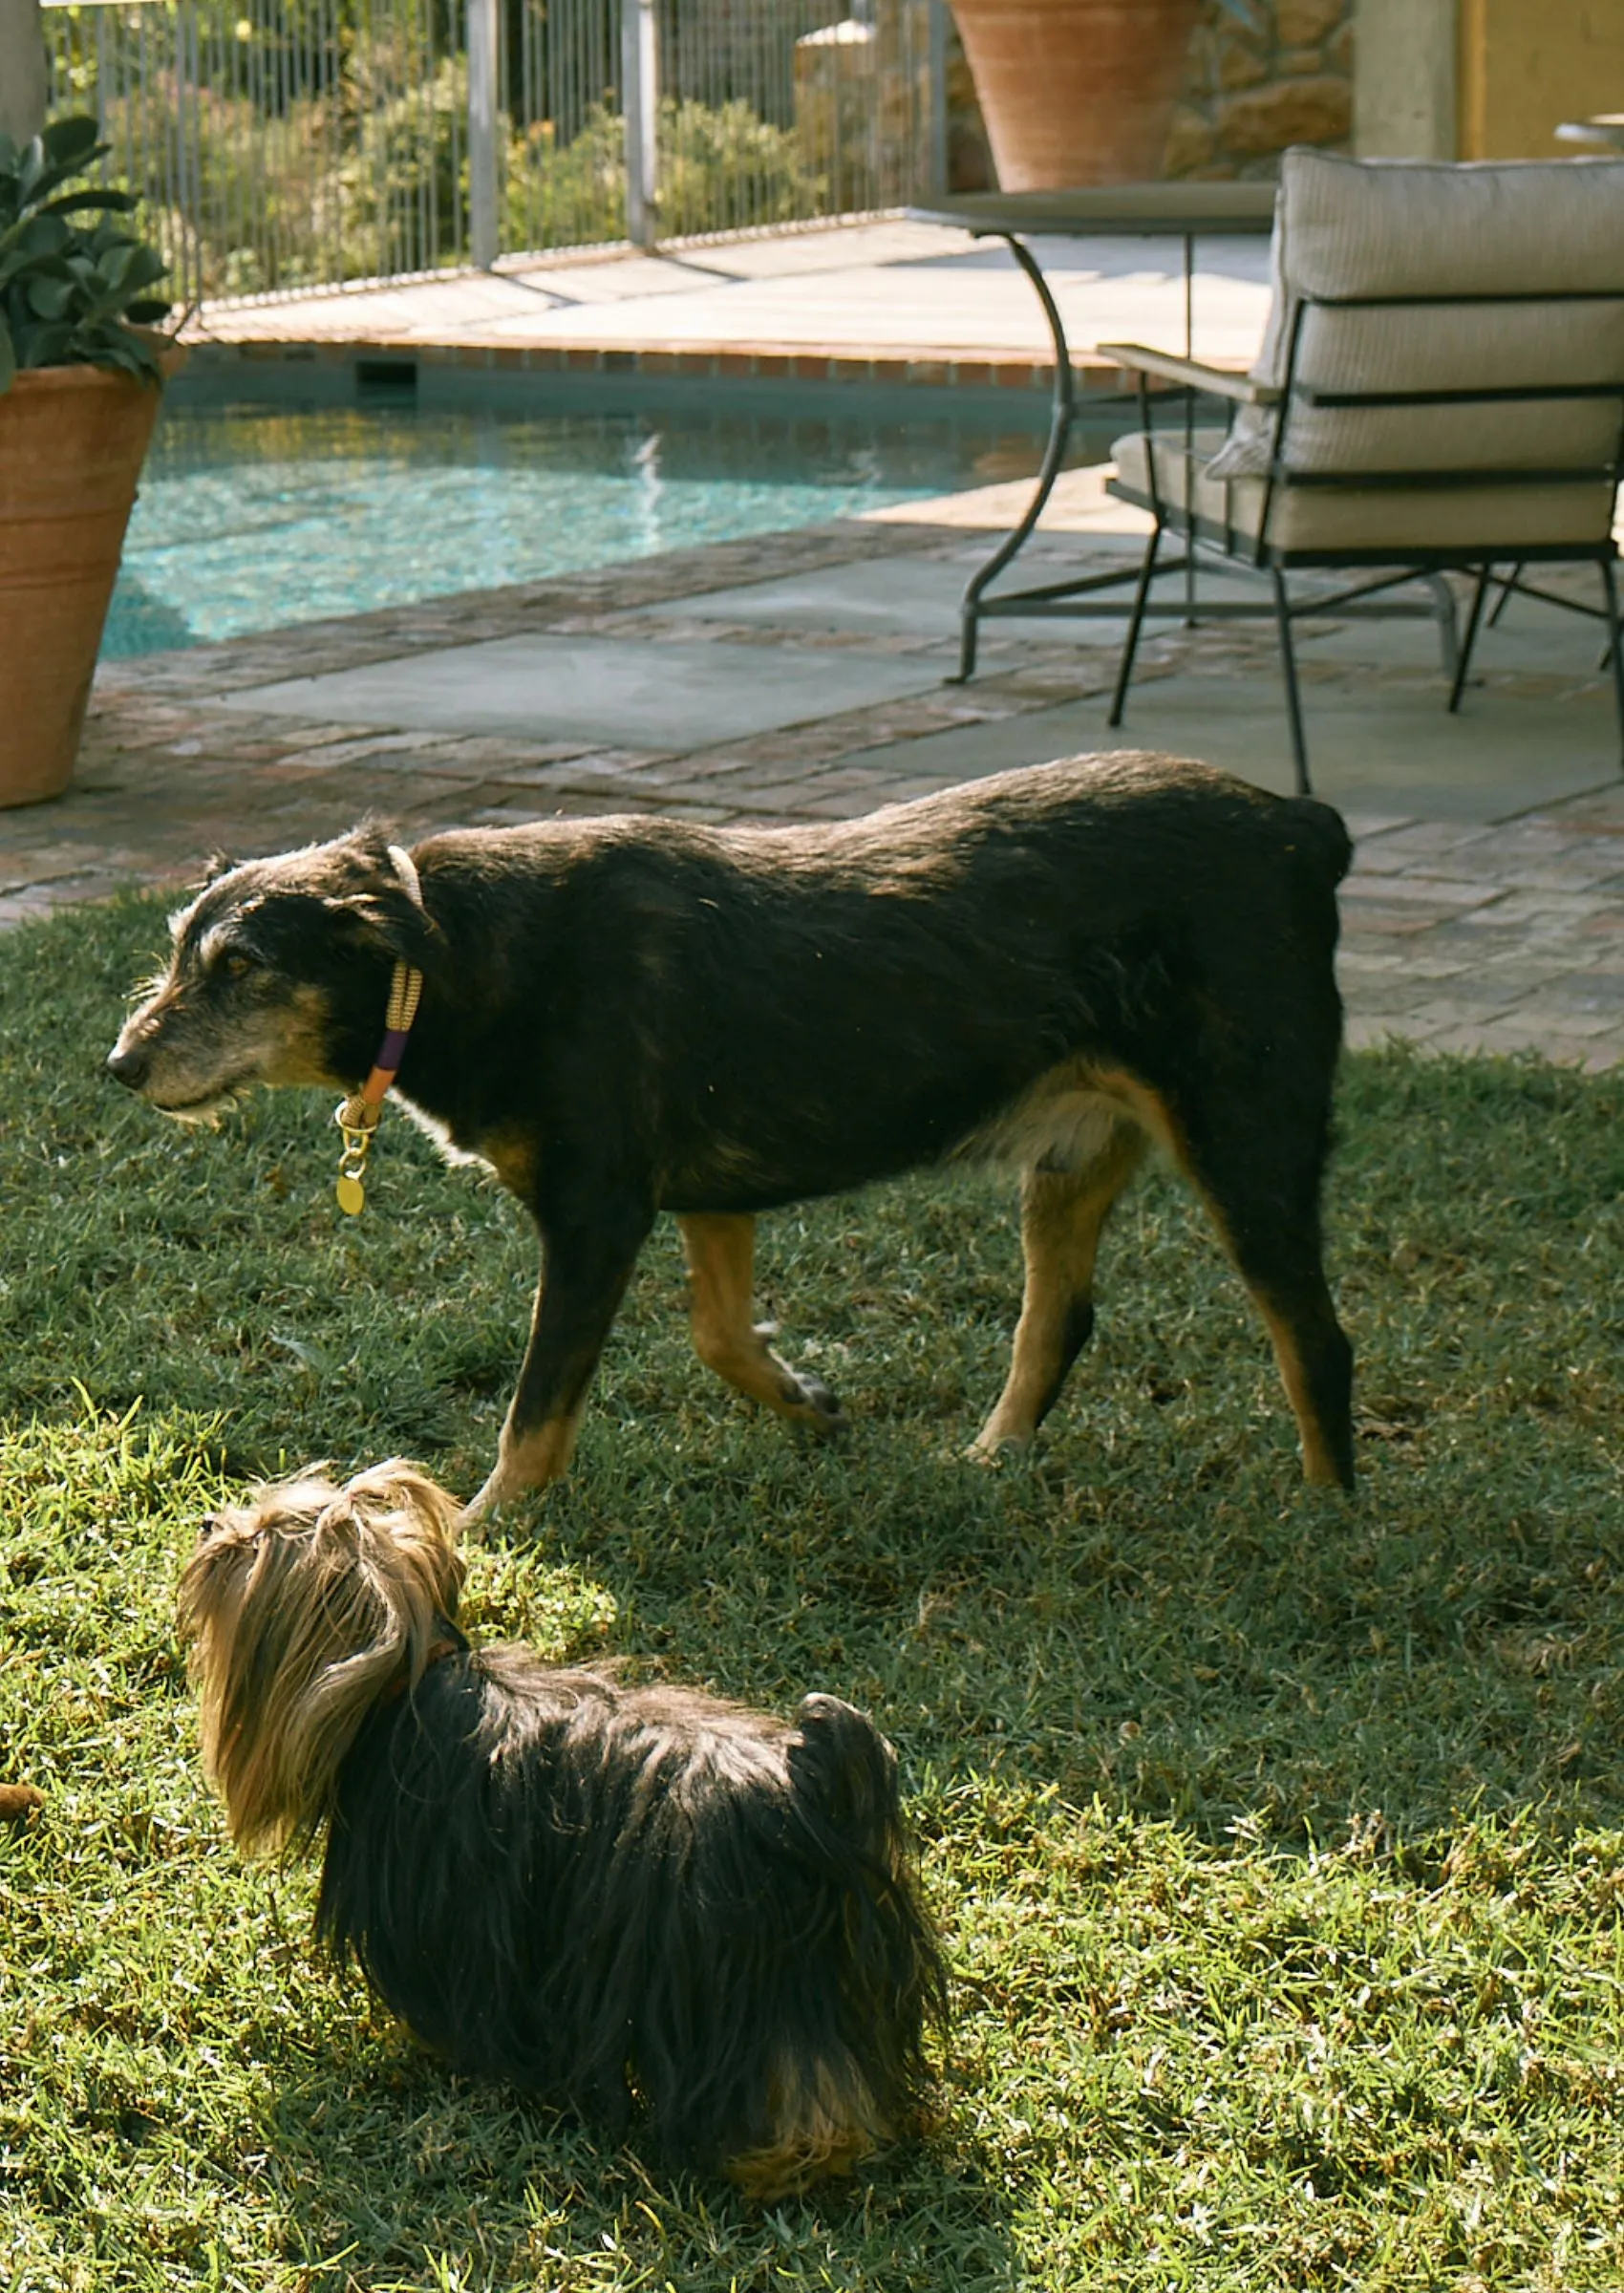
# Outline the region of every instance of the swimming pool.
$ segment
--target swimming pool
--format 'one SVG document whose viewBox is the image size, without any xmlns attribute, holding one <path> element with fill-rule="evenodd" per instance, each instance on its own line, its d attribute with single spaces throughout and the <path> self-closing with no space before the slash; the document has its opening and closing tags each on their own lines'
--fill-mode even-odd
<svg viewBox="0 0 1624 2293">
<path fill-rule="evenodd" d="M 1033 471 L 1040 446 L 1033 431 L 933 412 L 888 420 L 827 414 L 729 413 L 518 415 L 483 409 L 421 411 L 396 405 L 313 408 L 190 405 L 167 404 L 144 472 L 101 653 L 117 658 L 591 568 L 681 546 L 788 528 Z"/>
</svg>

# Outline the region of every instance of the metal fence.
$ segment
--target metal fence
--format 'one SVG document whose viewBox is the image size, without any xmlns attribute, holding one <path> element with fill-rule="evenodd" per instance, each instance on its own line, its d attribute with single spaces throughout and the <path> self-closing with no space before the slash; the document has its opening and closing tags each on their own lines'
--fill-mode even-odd
<svg viewBox="0 0 1624 2293">
<path fill-rule="evenodd" d="M 106 172 L 141 198 L 145 227 L 163 245 L 178 299 L 222 299 L 417 273 L 556 247 L 682 237 L 890 207 L 927 193 L 940 177 L 945 139 L 943 0 L 45 0 L 55 111 L 94 111 L 113 147 Z"/>
</svg>

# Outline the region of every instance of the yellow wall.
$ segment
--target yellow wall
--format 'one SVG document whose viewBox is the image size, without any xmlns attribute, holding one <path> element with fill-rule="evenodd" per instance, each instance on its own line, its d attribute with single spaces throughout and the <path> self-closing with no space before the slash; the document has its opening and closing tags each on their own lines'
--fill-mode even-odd
<svg viewBox="0 0 1624 2293">
<path fill-rule="evenodd" d="M 1464 160 L 1571 156 L 1603 147 L 1556 142 L 1551 132 L 1558 123 L 1599 112 L 1624 112 L 1624 0 L 1459 0 L 1459 156 Z"/>
</svg>

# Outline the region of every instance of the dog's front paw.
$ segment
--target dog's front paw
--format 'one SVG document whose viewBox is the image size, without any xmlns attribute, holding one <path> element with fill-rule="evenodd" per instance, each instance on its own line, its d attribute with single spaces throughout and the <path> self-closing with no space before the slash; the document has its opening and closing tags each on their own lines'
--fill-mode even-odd
<svg viewBox="0 0 1624 2293">
<path fill-rule="evenodd" d="M 1030 1451 L 1033 1446 L 1033 1436 L 1016 1433 L 998 1433 L 990 1426 L 985 1428 L 963 1452 L 966 1461 L 989 1468 L 994 1468 L 1016 1459 Z"/>
<path fill-rule="evenodd" d="M 467 1542 L 483 1542 L 495 1513 L 502 1501 L 500 1493 L 493 1493 L 498 1476 L 493 1474 L 461 1511 L 458 1520 L 459 1534 Z"/>
<path fill-rule="evenodd" d="M 488 1534 L 500 1511 L 526 1493 L 533 1485 L 515 1470 L 509 1463 L 502 1461 L 459 1516 L 459 1533 L 468 1541 L 481 1542 Z"/>
<path fill-rule="evenodd" d="M 826 1439 L 846 1432 L 850 1422 L 835 1393 L 818 1379 L 779 1363 L 788 1414 Z"/>
<path fill-rule="evenodd" d="M 579 1420 L 578 1413 L 547 1419 L 529 1430 L 516 1434 L 510 1423 L 503 1430 L 495 1469 L 460 1516 L 462 1532 L 477 1535 L 498 1510 L 525 1495 L 540 1492 L 567 1470 Z"/>
</svg>

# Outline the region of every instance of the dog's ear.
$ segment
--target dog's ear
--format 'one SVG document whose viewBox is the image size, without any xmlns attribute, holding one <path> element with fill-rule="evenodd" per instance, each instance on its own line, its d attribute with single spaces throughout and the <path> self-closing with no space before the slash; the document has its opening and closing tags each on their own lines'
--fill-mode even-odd
<svg viewBox="0 0 1624 2293">
<path fill-rule="evenodd" d="M 438 969 L 444 954 L 443 938 L 425 907 L 416 868 L 405 846 L 391 841 L 383 828 L 370 825 L 358 830 L 346 848 L 346 882 L 332 903 L 358 928 L 369 944 L 428 975 Z"/>
<path fill-rule="evenodd" d="M 200 875 L 186 886 L 184 904 L 170 914 L 168 920 L 171 935 L 177 935 L 207 889 L 236 869 L 240 863 L 217 847 L 208 857 Z"/>
</svg>

